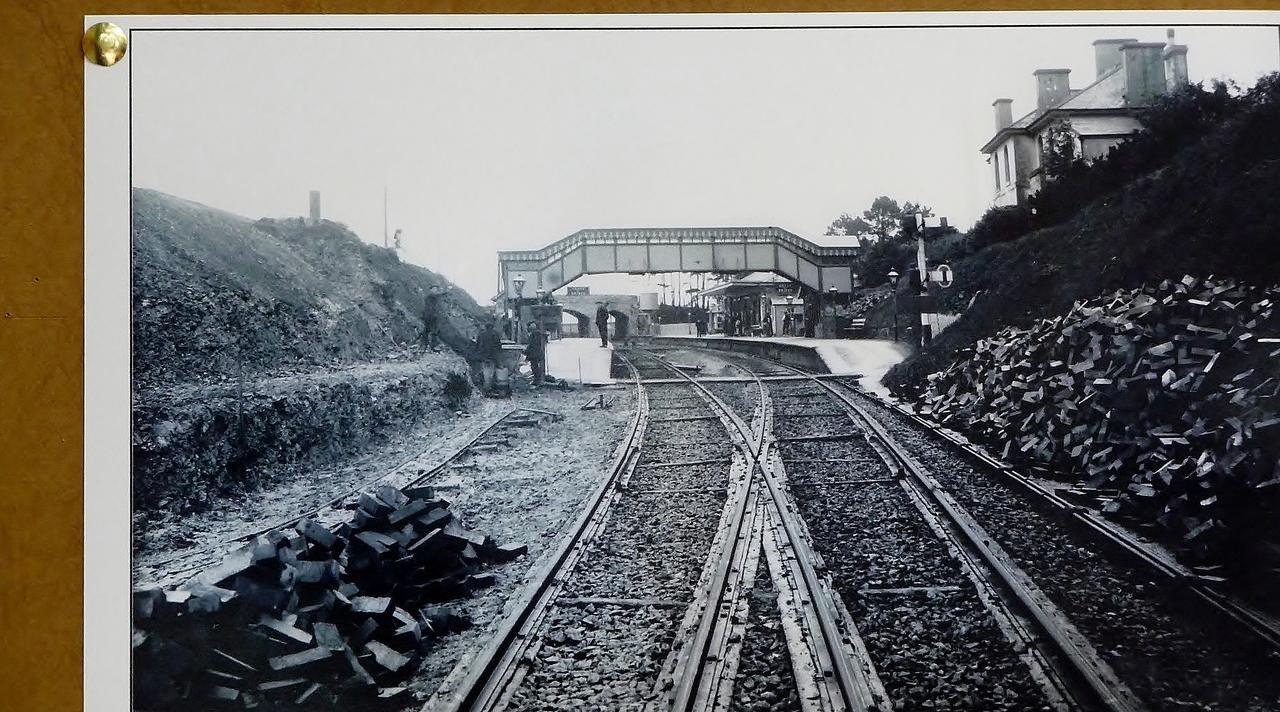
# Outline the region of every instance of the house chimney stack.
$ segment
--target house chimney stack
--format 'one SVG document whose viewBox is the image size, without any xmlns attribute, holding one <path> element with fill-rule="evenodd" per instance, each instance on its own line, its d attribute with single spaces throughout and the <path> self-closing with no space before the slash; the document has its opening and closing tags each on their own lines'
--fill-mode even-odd
<svg viewBox="0 0 1280 712">
<path fill-rule="evenodd" d="M 1167 91 L 1173 91 L 1188 84 L 1187 56 L 1188 46 L 1176 44 L 1174 38 L 1174 30 L 1170 28 L 1166 32 L 1167 40 L 1162 54 Z"/>
<path fill-rule="evenodd" d="M 1100 78 L 1105 74 L 1116 68 L 1121 66 L 1122 62 L 1120 47 L 1126 44 L 1137 42 L 1136 38 L 1125 38 L 1121 39 L 1100 39 L 1093 42 L 1093 46 L 1095 50 L 1096 74 L 1095 78 Z"/>
<path fill-rule="evenodd" d="M 1122 62 L 1125 75 L 1125 102 L 1127 106 L 1145 106 L 1151 104 L 1154 99 L 1166 91 L 1165 67 L 1162 55 L 1165 45 L 1158 42 L 1135 42 L 1126 44 L 1121 47 Z"/>
<path fill-rule="evenodd" d="M 1011 125 L 1013 121 L 1011 108 L 1012 100 L 1008 98 L 1001 98 L 993 101 L 995 124 L 995 129 L 998 132 Z"/>
<path fill-rule="evenodd" d="M 1069 97 L 1070 93 L 1069 79 L 1070 69 L 1038 69 L 1033 73 L 1036 78 L 1037 88 L 1037 108 L 1042 111 L 1057 105 Z"/>
</svg>

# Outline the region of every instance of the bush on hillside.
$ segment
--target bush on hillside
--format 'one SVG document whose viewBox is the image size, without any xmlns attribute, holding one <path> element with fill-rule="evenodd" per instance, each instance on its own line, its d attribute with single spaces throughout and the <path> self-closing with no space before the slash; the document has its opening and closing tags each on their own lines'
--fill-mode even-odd
<svg viewBox="0 0 1280 712">
<path fill-rule="evenodd" d="M 1031 231 L 1032 227 L 1032 214 L 1026 206 L 994 206 L 985 212 L 967 233 L 970 246 L 975 249 L 980 249 L 989 245 L 1012 240 Z"/>
<path fill-rule="evenodd" d="M 1218 81 L 1208 90 L 1200 84 L 1188 85 L 1160 97 L 1151 106 L 1140 111 L 1138 116 L 1144 128 L 1129 139 L 1112 148 L 1106 156 L 1092 162 L 1076 161 L 1059 166 L 1053 179 L 1028 200 L 1033 219 L 1027 230 L 1059 223 L 1071 217 L 1088 203 L 1165 164 L 1182 148 L 1200 140 L 1214 128 L 1250 104 L 1262 100 L 1274 100 L 1277 84 L 1273 76 L 1262 81 L 1249 93 L 1243 95 L 1233 92 L 1233 86 Z"/>
<path fill-rule="evenodd" d="M 888 283 L 888 273 L 893 269 L 905 274 L 905 266 L 912 262 L 915 252 L 915 241 L 909 238 L 897 237 L 887 237 L 872 242 L 863 252 L 859 272 L 863 280 L 863 284 L 869 287 L 877 287 Z"/>
</svg>

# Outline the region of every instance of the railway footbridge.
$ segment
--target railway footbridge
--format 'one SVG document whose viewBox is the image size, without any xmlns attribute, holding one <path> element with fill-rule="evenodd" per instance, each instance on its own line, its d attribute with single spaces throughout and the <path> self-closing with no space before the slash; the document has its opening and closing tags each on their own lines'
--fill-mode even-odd
<svg viewBox="0 0 1280 712">
<path fill-rule="evenodd" d="M 766 271 L 775 272 L 819 293 L 849 293 L 857 283 L 854 265 L 860 246 L 823 246 L 776 226 L 751 227 L 604 228 L 580 230 L 539 250 L 499 251 L 500 296 L 509 299 L 523 293 L 525 297 L 540 289 L 547 294 L 587 274 L 684 272 L 688 273 Z"/>
</svg>

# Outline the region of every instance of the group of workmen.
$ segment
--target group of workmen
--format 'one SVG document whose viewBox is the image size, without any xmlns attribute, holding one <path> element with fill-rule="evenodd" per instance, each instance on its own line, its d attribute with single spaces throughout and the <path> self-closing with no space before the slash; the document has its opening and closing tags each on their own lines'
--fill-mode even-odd
<svg viewBox="0 0 1280 712">
<path fill-rule="evenodd" d="M 485 392 L 494 391 L 496 370 L 501 360 L 503 334 L 499 333 L 496 320 L 489 320 L 485 324 L 476 340 L 476 352 L 480 361 Z M 530 364 L 533 385 L 540 386 L 546 379 L 546 351 L 548 336 L 536 320 L 530 320 L 527 325 L 523 355 Z M 608 302 L 598 302 L 595 319 L 601 342 L 601 348 L 608 348 Z"/>
</svg>

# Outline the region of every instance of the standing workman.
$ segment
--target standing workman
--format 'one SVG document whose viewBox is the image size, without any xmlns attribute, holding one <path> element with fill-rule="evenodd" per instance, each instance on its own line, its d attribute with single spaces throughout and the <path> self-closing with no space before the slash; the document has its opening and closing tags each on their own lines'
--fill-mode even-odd
<svg viewBox="0 0 1280 712">
<path fill-rule="evenodd" d="M 476 340 L 476 350 L 477 356 L 480 361 L 483 380 L 483 387 L 486 395 L 492 395 L 496 388 L 495 377 L 496 369 L 501 360 L 501 338 L 494 323 L 491 319 L 485 325 Z"/>
<path fill-rule="evenodd" d="M 538 386 L 542 384 L 545 374 L 546 338 L 536 321 L 529 321 L 528 326 L 528 335 L 526 348 L 524 353 L 530 363 L 534 385 Z"/>
<path fill-rule="evenodd" d="M 608 318 L 609 318 L 607 306 L 609 302 L 598 302 L 596 311 L 595 320 L 601 341 L 601 348 L 608 348 Z"/>
<path fill-rule="evenodd" d="M 429 289 L 425 298 L 424 308 L 422 317 L 424 326 L 423 339 L 426 347 L 433 351 L 441 351 L 438 345 L 439 339 L 440 314 L 443 303 L 443 289 L 437 285 L 432 285 Z"/>
</svg>

